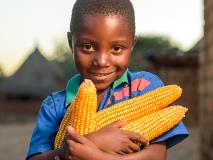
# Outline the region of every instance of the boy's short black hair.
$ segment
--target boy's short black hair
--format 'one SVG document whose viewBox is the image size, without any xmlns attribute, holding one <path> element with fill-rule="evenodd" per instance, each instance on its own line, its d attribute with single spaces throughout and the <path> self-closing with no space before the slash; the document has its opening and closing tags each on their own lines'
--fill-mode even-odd
<svg viewBox="0 0 213 160">
<path fill-rule="evenodd" d="M 130 31 L 133 35 L 134 37 L 135 33 L 135 18 L 134 9 L 132 3 L 129 1 L 131 0 L 76 0 L 72 10 L 72 14 L 70 28 L 72 34 L 75 30 L 75 29 L 81 21 L 81 20 L 84 16 L 89 14 L 90 15 L 94 14 L 97 15 L 104 15 L 108 16 L 113 15 L 117 15 L 122 16 L 126 18 L 129 24 L 129 27 Z"/>
</svg>

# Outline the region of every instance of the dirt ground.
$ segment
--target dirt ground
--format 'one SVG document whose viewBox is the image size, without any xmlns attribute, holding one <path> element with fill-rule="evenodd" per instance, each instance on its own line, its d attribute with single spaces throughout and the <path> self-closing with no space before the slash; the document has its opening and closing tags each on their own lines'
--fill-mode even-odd
<svg viewBox="0 0 213 160">
<path fill-rule="evenodd" d="M 1 124 L 0 122 L 0 160 L 23 160 L 25 157 L 27 149 L 28 143 L 28 141 L 31 135 L 35 122 L 36 121 L 31 121 L 29 122 Z M 195 127 L 189 129 L 191 134 L 190 135 L 186 140 L 172 148 L 168 150 L 168 156 L 167 160 L 199 160 L 199 143 L 198 145 L 199 139 L 199 130 Z"/>
</svg>

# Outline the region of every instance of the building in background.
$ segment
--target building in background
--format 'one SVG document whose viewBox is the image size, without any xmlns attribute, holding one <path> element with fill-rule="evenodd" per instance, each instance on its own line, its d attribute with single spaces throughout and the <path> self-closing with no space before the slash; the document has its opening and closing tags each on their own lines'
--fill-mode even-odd
<svg viewBox="0 0 213 160">
<path fill-rule="evenodd" d="M 62 90 L 65 86 L 65 81 L 63 73 L 59 67 L 46 59 L 41 53 L 37 47 L 34 50 L 20 67 L 12 76 L 3 79 L 0 85 L 0 95 L 9 98 L 19 99 L 40 98 L 45 98 L 49 94 L 54 91 Z"/>
<path fill-rule="evenodd" d="M 200 121 L 201 131 L 200 144 L 201 156 L 201 160 L 213 160 L 213 107 L 213 0 L 204 0 L 204 18 L 205 22 L 204 29 L 204 44 L 202 53 L 200 55 L 200 70 L 199 74 L 200 80 L 200 85 L 199 89 L 200 93 Z"/>
<path fill-rule="evenodd" d="M 12 121 L 10 122 L 19 121 L 25 121 L 30 118 L 30 119 L 36 116 L 39 110 L 42 100 L 46 97 L 52 92 L 64 89 L 66 84 L 64 75 L 60 68 L 55 64 L 45 58 L 39 50 L 40 49 L 36 48 L 34 50 L 28 57 L 15 73 L 11 76 L 2 78 L 0 82 L 0 121 L 4 122 Z"/>
</svg>

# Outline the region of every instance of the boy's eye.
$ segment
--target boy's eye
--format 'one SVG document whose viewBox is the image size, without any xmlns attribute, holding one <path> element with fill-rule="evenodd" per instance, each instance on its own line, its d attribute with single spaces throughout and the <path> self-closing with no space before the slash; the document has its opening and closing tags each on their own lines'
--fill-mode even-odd
<svg viewBox="0 0 213 160">
<path fill-rule="evenodd" d="M 83 44 L 82 47 L 83 50 L 89 52 L 87 51 L 91 52 L 94 51 L 94 47 L 90 44 Z"/>
<path fill-rule="evenodd" d="M 123 48 L 120 46 L 116 46 L 112 47 L 111 51 L 116 54 L 120 53 L 121 52 Z"/>
</svg>

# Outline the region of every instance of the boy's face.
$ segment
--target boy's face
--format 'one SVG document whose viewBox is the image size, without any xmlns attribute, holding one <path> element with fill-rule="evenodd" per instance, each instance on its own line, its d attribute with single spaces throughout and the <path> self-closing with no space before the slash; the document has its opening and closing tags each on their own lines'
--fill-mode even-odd
<svg viewBox="0 0 213 160">
<path fill-rule="evenodd" d="M 77 68 L 80 73 L 85 79 L 89 79 L 93 81 L 98 91 L 104 91 L 114 81 L 122 75 L 127 68 L 130 60 L 132 50 L 136 41 L 129 30 L 128 23 L 126 19 L 120 16 L 104 16 L 100 15 L 96 16 L 92 15 L 86 15 L 81 21 L 81 22 L 75 30 L 72 37 L 72 47 L 74 56 L 74 60 Z"/>
</svg>

